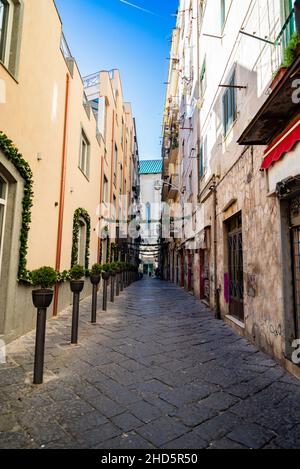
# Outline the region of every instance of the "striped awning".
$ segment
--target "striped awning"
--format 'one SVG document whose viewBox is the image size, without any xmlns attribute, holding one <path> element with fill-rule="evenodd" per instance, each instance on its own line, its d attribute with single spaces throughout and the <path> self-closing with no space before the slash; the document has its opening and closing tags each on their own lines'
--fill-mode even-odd
<svg viewBox="0 0 300 469">
<path fill-rule="evenodd" d="M 266 170 L 271 167 L 271 165 L 277 161 L 294 148 L 294 147 L 300 140 L 300 116 L 298 116 L 283 133 L 272 142 L 268 147 L 265 152 L 264 158 L 261 169 Z"/>
</svg>

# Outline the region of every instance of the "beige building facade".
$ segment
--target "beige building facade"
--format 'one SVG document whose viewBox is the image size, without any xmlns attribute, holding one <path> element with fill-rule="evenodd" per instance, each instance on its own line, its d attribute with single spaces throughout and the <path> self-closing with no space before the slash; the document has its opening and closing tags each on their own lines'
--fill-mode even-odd
<svg viewBox="0 0 300 469">
<path fill-rule="evenodd" d="M 99 116 L 86 94 L 85 83 L 62 33 L 62 24 L 54 2 L 50 0 L 19 0 L 0 2 L 1 33 L 0 40 L 0 184 L 1 189 L 0 224 L 0 335 L 9 341 L 34 327 L 36 316 L 31 299 L 31 288 L 26 283 L 28 271 L 47 265 L 55 268 L 60 272 L 67 270 L 75 263 L 81 264 L 87 269 L 105 257 L 111 259 L 111 251 L 104 255 L 99 237 L 99 226 L 103 212 L 102 202 L 107 196 L 107 203 L 120 194 L 132 196 L 132 174 L 137 158 L 135 125 L 130 105 L 123 102 L 119 71 L 103 72 L 103 101 L 110 104 L 105 131 Z M 49 315 L 57 314 L 71 302 L 71 296 L 68 282 L 56 286 L 54 300 Z M 90 282 L 86 281 L 83 297 L 90 293 Z M 116 144 L 119 150 L 118 157 L 113 153 Z M 114 119 L 116 127 L 115 136 L 112 136 Z M 104 108 L 102 101 L 99 106 Z"/>
</svg>

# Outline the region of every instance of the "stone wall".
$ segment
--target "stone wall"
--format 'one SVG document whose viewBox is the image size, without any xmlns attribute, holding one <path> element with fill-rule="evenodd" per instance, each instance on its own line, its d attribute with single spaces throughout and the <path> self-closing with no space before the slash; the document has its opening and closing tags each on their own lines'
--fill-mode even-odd
<svg viewBox="0 0 300 469">
<path fill-rule="evenodd" d="M 217 210 L 218 243 L 217 260 L 218 283 L 221 288 L 221 312 L 223 317 L 229 313 L 229 306 L 224 296 L 224 273 L 228 272 L 227 247 L 227 234 L 224 222 L 238 212 L 242 211 L 244 270 L 244 292 L 245 334 L 261 349 L 282 359 L 282 336 L 284 328 L 283 319 L 282 277 L 281 262 L 280 207 L 278 199 L 274 196 L 268 196 L 267 189 L 267 181 L 264 173 L 260 171 L 262 156 L 261 149 L 253 153 L 249 150 L 241 157 L 219 184 L 217 194 L 218 201 Z"/>
</svg>

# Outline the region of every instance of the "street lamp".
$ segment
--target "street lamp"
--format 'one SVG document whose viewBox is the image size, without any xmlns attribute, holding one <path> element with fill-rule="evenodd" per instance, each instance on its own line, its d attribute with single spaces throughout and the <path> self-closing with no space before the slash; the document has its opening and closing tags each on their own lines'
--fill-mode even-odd
<svg viewBox="0 0 300 469">
<path fill-rule="evenodd" d="M 177 190 L 183 195 L 185 193 L 186 189 L 186 188 L 184 185 L 182 189 L 181 189 L 177 186 L 171 183 L 167 182 L 163 180 L 157 180 L 154 185 L 154 189 L 157 191 L 163 190 L 162 189 L 164 185 L 168 185 L 168 186 Z"/>
</svg>

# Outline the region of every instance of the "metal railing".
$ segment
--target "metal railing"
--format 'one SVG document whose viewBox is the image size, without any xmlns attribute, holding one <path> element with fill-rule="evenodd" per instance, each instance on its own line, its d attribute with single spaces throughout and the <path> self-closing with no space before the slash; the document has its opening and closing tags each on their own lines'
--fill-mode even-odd
<svg viewBox="0 0 300 469">
<path fill-rule="evenodd" d="M 283 26 L 275 42 L 276 45 L 281 45 L 284 51 L 289 44 L 293 34 L 296 32 L 296 22 L 295 13 L 294 9 L 292 9 Z"/>
<path fill-rule="evenodd" d="M 60 47 L 63 54 L 66 60 L 69 59 L 73 58 L 71 51 L 68 45 L 67 41 L 63 32 L 62 32 L 61 36 L 61 40 Z"/>
<path fill-rule="evenodd" d="M 94 86 L 96 86 L 100 84 L 100 72 L 97 72 L 83 78 L 84 88 L 88 88 Z"/>
</svg>

